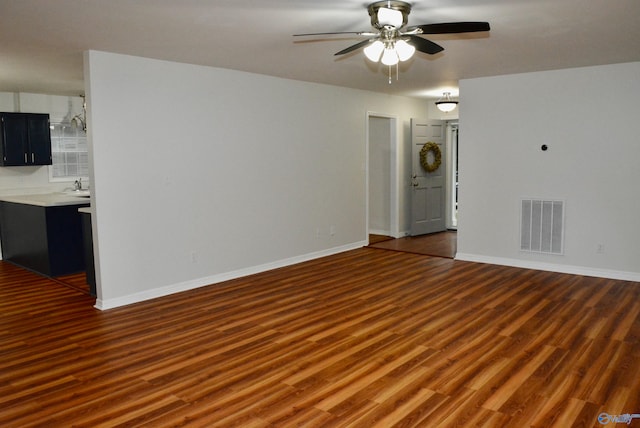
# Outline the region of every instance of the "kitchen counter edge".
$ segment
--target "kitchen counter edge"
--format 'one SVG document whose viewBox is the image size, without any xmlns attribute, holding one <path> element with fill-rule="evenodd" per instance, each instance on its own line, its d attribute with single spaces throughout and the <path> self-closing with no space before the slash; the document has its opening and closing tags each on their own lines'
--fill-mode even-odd
<svg viewBox="0 0 640 428">
<path fill-rule="evenodd" d="M 34 194 L 22 195 L 0 196 L 0 201 L 14 203 L 24 204 L 45 207 L 65 206 L 74 205 L 85 205 L 90 203 L 90 197 L 82 197 L 71 195 L 64 193 L 48 193 L 46 194 Z"/>
</svg>

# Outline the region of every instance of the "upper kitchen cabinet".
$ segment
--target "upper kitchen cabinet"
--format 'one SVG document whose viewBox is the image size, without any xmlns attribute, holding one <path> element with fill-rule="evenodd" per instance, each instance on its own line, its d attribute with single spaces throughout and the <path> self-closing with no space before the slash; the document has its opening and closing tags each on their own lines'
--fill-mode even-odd
<svg viewBox="0 0 640 428">
<path fill-rule="evenodd" d="M 49 114 L 35 113 L 0 113 L 0 142 L 0 166 L 52 165 L 51 153 L 51 144 Z"/>
</svg>

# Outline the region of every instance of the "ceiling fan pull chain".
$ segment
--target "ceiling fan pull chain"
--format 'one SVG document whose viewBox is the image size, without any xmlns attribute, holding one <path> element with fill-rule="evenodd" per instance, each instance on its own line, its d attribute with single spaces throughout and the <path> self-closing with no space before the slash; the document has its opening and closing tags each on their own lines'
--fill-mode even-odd
<svg viewBox="0 0 640 428">
<path fill-rule="evenodd" d="M 391 86 L 392 83 L 391 70 L 391 65 L 389 65 L 388 68 L 388 82 Z"/>
</svg>

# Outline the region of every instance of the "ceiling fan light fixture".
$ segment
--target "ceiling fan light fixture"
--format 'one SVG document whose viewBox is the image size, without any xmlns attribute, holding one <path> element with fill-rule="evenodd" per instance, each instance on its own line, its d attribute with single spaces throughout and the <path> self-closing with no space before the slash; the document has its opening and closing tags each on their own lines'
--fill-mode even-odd
<svg viewBox="0 0 640 428">
<path fill-rule="evenodd" d="M 378 24 L 382 27 L 388 25 L 396 28 L 400 28 L 403 24 L 404 20 L 403 13 L 399 10 L 389 9 L 391 8 L 380 7 L 377 12 L 377 16 Z"/>
<path fill-rule="evenodd" d="M 438 109 L 443 112 L 446 113 L 453 111 L 456 107 L 458 103 L 458 101 L 451 100 L 450 96 L 450 92 L 444 92 L 442 97 L 437 101 L 435 103 Z"/>
<path fill-rule="evenodd" d="M 383 52 L 381 60 L 382 64 L 389 66 L 392 66 L 398 64 L 399 60 L 398 54 L 393 46 L 389 46 L 391 47 L 385 47 L 384 51 Z"/>
<path fill-rule="evenodd" d="M 384 44 L 379 40 L 377 40 L 367 46 L 363 51 L 366 57 L 370 60 L 374 62 L 380 61 L 381 56 L 384 49 Z"/>
<path fill-rule="evenodd" d="M 421 36 L 433 34 L 450 34 L 474 32 L 485 32 L 490 30 L 489 22 L 469 21 L 425 24 L 407 27 L 408 17 L 412 8 L 412 4 L 403 0 L 377 0 L 367 6 L 367 10 L 369 15 L 373 31 L 346 31 L 315 33 L 294 34 L 294 36 L 318 36 L 350 34 L 368 38 L 335 53 L 335 56 L 345 55 L 364 48 L 365 57 L 373 62 L 381 62 L 388 67 L 391 76 L 391 67 L 402 61 L 406 61 L 413 57 L 416 51 L 433 56 L 444 50 L 442 46 Z M 458 102 L 442 100 L 435 104 L 442 110 L 453 110 Z M 396 75 L 400 69 L 396 67 Z"/>
<path fill-rule="evenodd" d="M 411 4 L 400 0 L 378 0 L 366 6 L 371 19 L 371 24 L 374 28 L 381 29 L 386 26 L 398 29 L 404 27 L 407 23 L 408 16 L 411 10 Z"/>
<path fill-rule="evenodd" d="M 398 40 L 395 44 L 395 48 L 398 57 L 400 61 L 405 61 L 411 58 L 416 51 L 415 47 L 403 40 Z"/>
</svg>

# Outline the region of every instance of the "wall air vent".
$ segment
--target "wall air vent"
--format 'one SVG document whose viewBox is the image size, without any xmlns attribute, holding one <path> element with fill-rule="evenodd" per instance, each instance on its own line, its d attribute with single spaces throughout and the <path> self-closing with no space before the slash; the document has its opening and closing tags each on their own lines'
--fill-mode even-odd
<svg viewBox="0 0 640 428">
<path fill-rule="evenodd" d="M 564 201 L 554 200 L 528 199 L 521 199 L 521 208 L 520 248 L 522 251 L 553 254 L 559 255 L 563 254 L 564 214 Z"/>
</svg>

